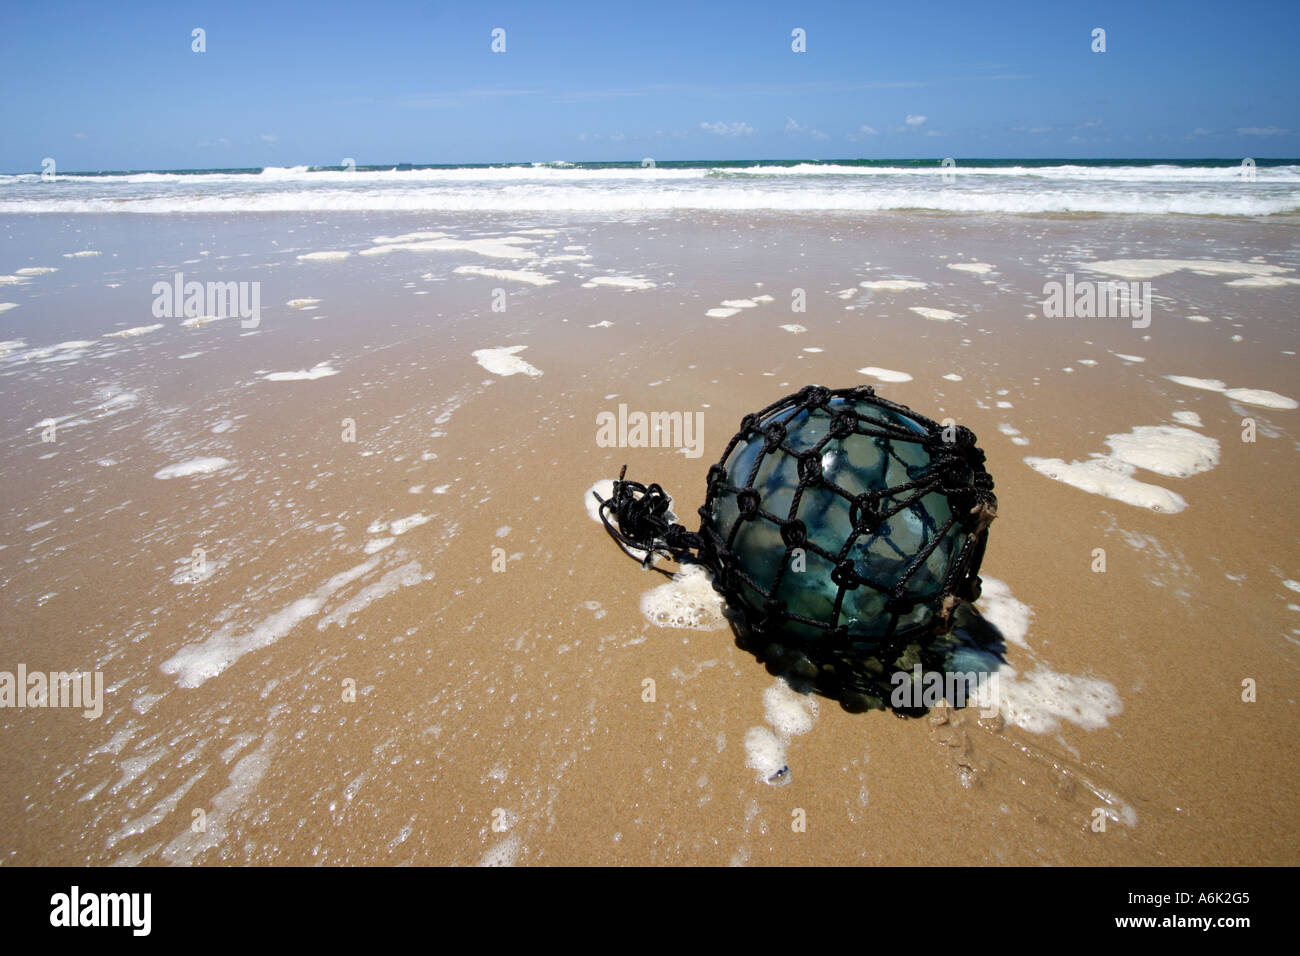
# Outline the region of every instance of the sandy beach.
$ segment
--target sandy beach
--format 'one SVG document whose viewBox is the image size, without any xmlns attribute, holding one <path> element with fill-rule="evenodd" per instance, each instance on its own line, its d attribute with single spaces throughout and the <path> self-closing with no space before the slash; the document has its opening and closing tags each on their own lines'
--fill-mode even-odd
<svg viewBox="0 0 1300 956">
<path fill-rule="evenodd" d="M 684 211 L 640 216 L 389 213 L 6 216 L 0 236 L 0 396 L 5 471 L 0 544 L 4 670 L 103 672 L 102 716 L 51 708 L 0 708 L 0 860 L 14 864 L 1293 864 L 1300 861 L 1294 716 L 1300 601 L 1295 490 L 1299 393 L 1300 223 L 1291 218 L 883 213 L 867 216 Z M 999 715 L 940 707 L 921 718 L 844 711 L 835 700 L 800 693 L 741 648 L 714 605 L 625 558 L 591 515 L 590 488 L 618 474 L 663 484 L 692 528 L 709 469 L 745 414 L 809 384 L 866 385 L 935 419 L 951 417 L 976 432 L 999 496 L 979 608 L 1007 639 Z M 1150 319 L 1045 316 L 1044 285 L 1071 275 L 1076 282 L 1150 282 Z M 603 447 L 596 422 L 619 409 L 701 414 L 703 456 L 675 447 Z M 259 319 L 155 314 L 155 286 L 186 281 L 258 283 Z M 657 626 L 665 598 L 690 609 L 695 627 Z M 780 753 L 789 770 L 775 785 L 763 778 L 763 754 Z"/>
</svg>

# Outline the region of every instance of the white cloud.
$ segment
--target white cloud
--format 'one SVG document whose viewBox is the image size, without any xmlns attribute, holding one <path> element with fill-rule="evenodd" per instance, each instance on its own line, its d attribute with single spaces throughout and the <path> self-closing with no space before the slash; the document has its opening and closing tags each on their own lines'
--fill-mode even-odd
<svg viewBox="0 0 1300 956">
<path fill-rule="evenodd" d="M 260 139 L 266 142 L 271 143 L 278 141 L 279 137 L 275 134 L 263 133 L 260 135 Z"/>
<path fill-rule="evenodd" d="M 879 135 L 878 131 L 874 128 L 868 125 L 863 125 L 859 127 L 858 133 L 861 135 Z"/>
<path fill-rule="evenodd" d="M 1271 126 L 1269 127 L 1251 127 L 1237 128 L 1236 132 L 1240 135 L 1267 136 L 1285 134 L 1289 132 L 1289 130 Z"/>
<path fill-rule="evenodd" d="M 806 127 L 803 126 L 791 117 L 787 117 L 787 121 L 783 132 L 790 133 L 805 131 Z"/>
<path fill-rule="evenodd" d="M 911 126 L 919 126 L 925 123 L 927 117 L 923 115 L 907 114 L 905 121 L 906 125 Z"/>
<path fill-rule="evenodd" d="M 1203 136 L 1212 135 L 1214 131 L 1204 128 L 1197 127 L 1193 132 L 1192 135 L 1197 136 Z"/>
<path fill-rule="evenodd" d="M 754 134 L 754 129 L 745 122 L 735 121 L 737 122 L 700 122 L 699 127 L 707 132 L 716 135 L 732 137 L 746 136 Z"/>
</svg>

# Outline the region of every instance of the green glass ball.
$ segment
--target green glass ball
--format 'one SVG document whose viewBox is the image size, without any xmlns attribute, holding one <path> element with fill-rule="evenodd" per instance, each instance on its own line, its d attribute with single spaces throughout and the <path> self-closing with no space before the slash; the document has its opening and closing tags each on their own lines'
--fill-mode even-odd
<svg viewBox="0 0 1300 956">
<path fill-rule="evenodd" d="M 935 631 L 950 570 L 975 528 L 960 516 L 948 526 L 955 506 L 943 489 L 898 488 L 931 476 L 934 460 L 924 441 L 937 426 L 923 424 L 899 406 L 874 401 L 869 389 L 862 398 L 838 394 L 811 408 L 795 404 L 747 419 L 740 435 L 710 474 L 710 493 L 701 512 L 703 533 L 722 555 L 719 590 L 753 622 L 769 618 L 773 608 L 781 608 L 782 634 L 811 642 L 824 641 L 828 630 L 838 628 L 853 649 L 871 651 L 884 641 Z M 851 427 L 850 409 L 860 422 L 881 423 L 893 436 L 869 435 Z M 909 577 L 908 569 L 921 554 L 927 554 Z M 961 475 L 956 480 L 973 483 L 973 472 Z"/>
</svg>

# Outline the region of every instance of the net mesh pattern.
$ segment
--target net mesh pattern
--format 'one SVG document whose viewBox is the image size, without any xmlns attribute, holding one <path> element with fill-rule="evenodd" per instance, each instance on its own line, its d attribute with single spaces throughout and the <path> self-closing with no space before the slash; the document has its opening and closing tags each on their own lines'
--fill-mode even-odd
<svg viewBox="0 0 1300 956">
<path fill-rule="evenodd" d="M 670 500 L 658 484 L 645 485 L 625 479 L 626 465 L 608 499 L 597 498 L 605 527 L 625 549 L 649 566 L 654 554 L 707 567 L 713 573 L 714 586 L 761 644 L 778 641 L 839 658 L 855 650 L 888 662 L 908 645 L 948 631 L 954 609 L 979 597 L 979 570 L 996 507 L 992 480 L 971 430 L 951 423 L 941 424 L 875 394 L 871 386 L 832 390 L 815 384 L 744 417 L 717 464 L 711 465 L 699 532 L 692 532 L 671 520 Z M 824 457 L 855 435 L 871 440 L 907 472 L 908 480 L 855 491 L 834 480 L 823 468 Z M 924 523 L 922 546 L 913 554 L 898 553 L 886 581 L 853 559 L 861 540 L 869 540 L 899 514 Z M 816 555 L 835 589 L 830 612 L 815 617 L 793 610 L 778 595 L 797 558 Z M 750 523 L 762 523 L 777 533 L 785 554 L 770 575 L 755 577 L 736 544 Z M 799 510 L 814 488 L 823 504 L 831 494 L 847 506 L 849 531 L 842 538 L 806 524 Z M 788 505 L 777 510 L 764 497 L 759 478 L 785 455 L 794 461 L 797 477 Z M 846 597 L 860 587 L 880 594 L 883 616 L 865 625 L 846 613 Z M 916 588 L 928 560 L 955 529 L 961 539 L 936 586 Z M 947 501 L 947 517 L 938 521 L 917 503 L 936 492 Z M 803 440 L 814 415 L 826 430 L 814 444 Z M 754 455 L 742 482 L 736 482 L 738 451 Z M 729 523 L 719 519 L 723 508 L 736 514 Z M 901 458 L 898 444 L 916 449 Z M 826 582 L 812 582 L 828 592 Z"/>
</svg>

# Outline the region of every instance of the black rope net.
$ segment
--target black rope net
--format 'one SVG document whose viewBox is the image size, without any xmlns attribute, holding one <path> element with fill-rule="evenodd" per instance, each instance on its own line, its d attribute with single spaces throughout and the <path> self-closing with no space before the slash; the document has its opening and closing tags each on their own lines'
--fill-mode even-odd
<svg viewBox="0 0 1300 956">
<path fill-rule="evenodd" d="M 787 667 L 855 710 L 878 705 L 886 689 L 889 665 L 909 670 L 952 628 L 956 610 L 980 597 L 979 570 L 996 507 L 992 481 L 973 432 L 950 422 L 941 424 L 875 394 L 871 386 L 842 389 L 809 386 L 744 418 L 718 463 L 710 467 L 699 532 L 692 532 L 673 520 L 670 499 L 660 486 L 627 480 L 623 469 L 608 500 L 596 495 L 605 527 L 624 549 L 650 567 L 655 555 L 704 566 L 712 572 L 714 587 L 725 599 L 743 644 L 777 667 Z"/>
</svg>

